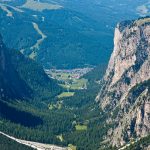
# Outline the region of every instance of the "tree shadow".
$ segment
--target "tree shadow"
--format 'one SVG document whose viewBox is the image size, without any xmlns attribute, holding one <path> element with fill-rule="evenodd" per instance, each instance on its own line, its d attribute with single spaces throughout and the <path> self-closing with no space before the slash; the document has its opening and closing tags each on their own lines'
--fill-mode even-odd
<svg viewBox="0 0 150 150">
<path fill-rule="evenodd" d="M 9 120 L 14 123 L 20 124 L 26 127 L 35 127 L 43 123 L 42 119 L 39 117 L 35 116 L 30 113 L 23 111 L 17 110 L 16 108 L 9 106 L 5 103 L 1 101 L 0 102 L 0 117 L 1 117 L 5 119 Z"/>
</svg>

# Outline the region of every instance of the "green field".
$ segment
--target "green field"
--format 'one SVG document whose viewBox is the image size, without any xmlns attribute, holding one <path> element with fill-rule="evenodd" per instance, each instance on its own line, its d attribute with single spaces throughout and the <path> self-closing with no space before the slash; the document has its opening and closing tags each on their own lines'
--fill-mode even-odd
<svg viewBox="0 0 150 150">
<path fill-rule="evenodd" d="M 66 81 L 66 83 L 65 84 L 61 84 L 59 85 L 66 89 L 77 90 L 85 89 L 87 84 L 88 80 L 87 80 L 83 78 L 81 79 L 73 79 L 72 81 L 70 80 L 71 81 Z"/>
<path fill-rule="evenodd" d="M 74 94 L 74 92 L 64 92 L 57 96 L 58 98 L 69 97 L 73 96 Z"/>
<path fill-rule="evenodd" d="M 70 89 L 71 90 L 77 90 L 86 89 L 86 88 L 88 81 L 87 79 L 82 78 L 78 78 L 76 77 L 80 75 L 76 73 L 74 74 L 70 73 L 58 72 L 60 73 L 52 72 L 51 71 L 51 76 L 57 80 L 63 82 L 59 84 L 59 85 L 68 90 Z"/>
<path fill-rule="evenodd" d="M 61 109 L 62 107 L 62 103 L 63 102 L 59 101 L 55 104 L 49 104 L 48 106 L 49 110 L 57 109 Z"/>
<path fill-rule="evenodd" d="M 60 84 L 60 86 L 62 86 L 64 88 L 74 90 L 79 90 L 87 88 L 86 87 L 86 85 L 87 83 L 89 81 L 83 78 L 81 79 L 75 79 L 71 82 L 73 83 L 67 84 Z"/>
<path fill-rule="evenodd" d="M 58 135 L 57 137 L 62 143 L 64 140 L 63 135 L 61 134 L 62 135 Z"/>
<path fill-rule="evenodd" d="M 85 125 L 76 125 L 75 127 L 77 131 L 83 131 L 87 130 L 87 126 Z"/>
<path fill-rule="evenodd" d="M 66 73 L 62 73 L 64 72 L 59 73 L 51 72 L 52 77 L 53 77 L 58 80 L 64 80 L 64 81 L 69 79 L 69 76 L 72 74 Z"/>
<path fill-rule="evenodd" d="M 77 150 L 77 147 L 71 144 L 69 144 L 68 147 L 72 150 Z"/>
</svg>

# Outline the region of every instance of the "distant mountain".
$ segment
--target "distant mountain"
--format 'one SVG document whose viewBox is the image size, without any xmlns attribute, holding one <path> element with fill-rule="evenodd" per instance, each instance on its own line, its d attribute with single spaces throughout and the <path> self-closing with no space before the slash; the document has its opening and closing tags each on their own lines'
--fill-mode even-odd
<svg viewBox="0 0 150 150">
<path fill-rule="evenodd" d="M 110 129 L 106 138 L 114 146 L 118 146 L 123 145 L 128 142 L 132 139 L 138 139 L 146 136 L 150 134 L 150 120 L 149 116 L 150 112 L 150 42 L 149 44 L 150 36 L 150 16 L 145 18 L 141 18 L 137 20 L 129 21 L 125 21 L 118 24 L 115 30 L 114 45 L 114 50 L 111 56 L 108 67 L 106 73 L 102 82 L 103 85 L 99 94 L 97 97 L 97 101 L 99 101 L 101 107 L 105 112 L 110 113 L 110 116 L 106 122 L 109 124 L 114 124 L 114 128 Z"/>
<path fill-rule="evenodd" d="M 31 58 L 36 60 L 44 66 L 44 68 L 72 68 L 83 67 L 89 65 L 97 65 L 103 63 L 107 63 L 111 53 L 111 49 L 113 48 L 113 31 L 115 24 L 119 21 L 126 19 L 131 19 L 139 16 L 137 9 L 137 7 L 143 5 L 147 8 L 145 4 L 147 0 L 140 2 L 137 0 L 130 5 L 131 1 L 129 0 L 123 2 L 110 0 L 108 1 L 103 0 L 101 1 L 93 0 L 95 1 L 87 0 L 65 0 L 61 1 L 55 0 L 21 0 L 23 1 L 17 0 L 6 1 L 0 0 L 0 31 L 3 35 L 5 44 L 10 48 L 16 49 L 20 51 L 25 55 Z"/>
<path fill-rule="evenodd" d="M 11 4 L 0 4 L 0 19 L 1 17 L 0 26 L 1 26 L 0 31 L 4 37 L 4 41 L 9 48 L 16 49 L 20 51 L 25 55 L 37 61 L 42 64 L 46 68 L 51 68 L 55 67 L 60 68 L 71 68 L 82 67 L 88 65 L 95 65 L 101 62 L 107 62 L 110 52 L 106 53 L 107 49 L 112 46 L 111 42 L 103 47 L 102 44 L 111 41 L 112 36 L 109 31 L 102 34 L 108 35 L 107 39 L 102 39 L 101 34 L 104 30 L 100 28 L 98 23 L 92 19 L 76 11 L 73 11 L 66 8 L 54 10 L 50 10 L 36 11 L 32 9 L 28 9 L 23 6 L 13 8 L 15 7 Z M 3 7 L 8 9 L 11 13 L 8 13 L 2 9 Z M 97 57 L 97 51 L 101 51 L 99 56 Z"/>
<path fill-rule="evenodd" d="M 57 95 L 61 89 L 54 80 L 50 79 L 49 78 L 45 73 L 42 67 L 38 65 L 33 61 L 28 58 L 26 58 L 19 52 L 17 52 L 14 50 L 7 49 L 3 42 L 1 35 L 0 37 L 0 87 L 0 96 L 1 98 L 6 100 L 11 99 L 31 99 L 37 96 L 39 97 L 40 96 L 45 98 L 47 97 L 48 98 L 52 96 Z"/>
</svg>

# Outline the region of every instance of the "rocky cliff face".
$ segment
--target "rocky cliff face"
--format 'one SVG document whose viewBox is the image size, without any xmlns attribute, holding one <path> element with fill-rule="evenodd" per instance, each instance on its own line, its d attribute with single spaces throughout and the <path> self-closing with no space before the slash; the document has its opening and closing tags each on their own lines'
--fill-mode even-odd
<svg viewBox="0 0 150 150">
<path fill-rule="evenodd" d="M 144 137 L 150 133 L 150 18 L 149 17 L 145 18 L 142 18 L 135 21 L 126 21 L 118 24 L 115 30 L 114 46 L 114 50 L 111 56 L 107 70 L 103 80 L 103 86 L 99 94 L 96 99 L 96 100 L 100 102 L 100 107 L 105 111 L 110 112 L 114 119 L 111 119 L 111 122 L 114 122 L 115 126 L 112 132 L 109 131 L 108 138 L 113 145 L 123 145 L 125 142 L 134 137 Z M 115 111 L 115 116 L 113 115 Z"/>
</svg>

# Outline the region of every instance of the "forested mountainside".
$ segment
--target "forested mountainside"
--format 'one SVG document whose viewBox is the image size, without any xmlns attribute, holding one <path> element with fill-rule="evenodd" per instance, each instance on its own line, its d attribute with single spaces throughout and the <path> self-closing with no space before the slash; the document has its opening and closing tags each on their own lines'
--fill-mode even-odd
<svg viewBox="0 0 150 150">
<path fill-rule="evenodd" d="M 105 39 L 101 37 L 103 30 L 100 28 L 98 23 L 94 20 L 80 13 L 68 9 L 46 10 L 41 11 L 29 10 L 23 7 L 14 7 L 20 9 L 18 10 L 9 7 L 13 6 L 13 1 L 9 6 L 0 4 L 5 7 L 12 12 L 12 16 L 7 16 L 7 14 L 0 6 L 0 19 L 1 17 L 0 26 L 0 31 L 4 38 L 4 41 L 9 48 L 14 49 L 20 51 L 25 55 L 37 61 L 45 67 L 43 68 L 73 68 L 95 65 L 101 62 L 107 62 L 108 58 L 110 55 L 110 51 L 106 52 L 107 50 L 111 49 L 112 45 L 111 38 L 112 40 L 112 36 L 109 31 L 108 33 L 103 33 L 104 36 L 108 34 L 107 39 Z M 106 43 L 110 42 L 103 47 L 101 43 Z M 34 4 L 33 8 L 37 6 Z M 99 55 L 96 55 L 98 51 Z"/>
<path fill-rule="evenodd" d="M 111 117 L 108 118 L 107 123 L 110 124 L 114 123 L 114 128 L 110 129 L 106 138 L 114 146 L 118 146 L 123 145 L 128 142 L 132 139 L 138 139 L 146 136 L 150 134 L 150 120 L 149 116 L 150 112 L 150 17 L 145 17 L 137 20 L 129 21 L 125 21 L 118 24 L 115 30 L 114 45 L 114 50 L 111 56 L 107 70 L 102 82 L 103 86 L 96 100 L 98 101 L 101 108 L 106 112 L 111 112 Z"/>
<path fill-rule="evenodd" d="M 119 0 L 113 1 L 107 1 L 103 0 L 99 2 L 96 0 L 92 1 L 91 6 L 84 11 L 91 1 L 87 0 L 86 2 L 81 0 L 81 4 L 78 12 L 77 11 L 79 0 L 65 0 L 61 1 L 53 0 L 0 0 L 0 31 L 3 36 L 3 42 L 0 36 L 0 131 L 20 139 L 50 144 L 54 144 L 74 150 L 113 150 L 121 149 L 120 148 L 133 150 L 142 149 L 149 149 L 150 141 L 149 132 L 150 134 L 150 37 L 150 17 L 141 18 L 137 20 L 125 21 L 118 24 L 115 30 L 114 44 L 114 49 L 105 75 L 106 64 L 111 51 L 106 51 L 113 46 L 111 41 L 113 26 L 116 20 L 124 18 L 128 14 L 131 18 L 135 16 L 149 14 L 149 10 L 143 12 L 143 8 L 147 9 L 149 4 L 146 0 L 139 2 L 137 6 L 137 0 L 135 0 L 130 7 L 130 0 L 119 3 Z M 62 81 L 57 81 L 47 76 L 40 65 L 42 64 L 45 68 L 68 68 L 81 67 L 91 65 L 96 65 L 101 64 L 77 80 L 84 78 L 86 81 L 86 86 L 75 89 L 68 88 L 68 85 L 61 85 Z M 1 142 L 0 147 L 4 148 L 4 144 L 8 142 L 5 147 L 9 147 L 9 143 L 15 148 L 27 149 L 21 145 L 17 145 L 0 135 Z M 96 16 L 97 11 L 92 13 L 94 9 L 99 10 L 99 7 L 102 12 Z M 69 79 L 70 84 L 76 81 L 70 79 L 70 75 L 65 74 Z M 121 9 L 126 9 L 127 13 L 123 14 Z M 85 15 L 87 12 L 95 17 Z M 41 63 L 39 66 L 34 60 L 36 60 Z M 102 20 L 97 21 L 100 15 Z M 114 15 L 113 20 L 112 17 L 110 11 Z M 96 49 L 102 49 L 99 53 Z M 67 95 L 71 93 L 71 97 Z M 107 14 L 102 13 L 107 11 Z"/>
<path fill-rule="evenodd" d="M 57 95 L 61 92 L 62 88 L 58 86 L 57 82 L 54 80 L 49 78 L 45 73 L 42 67 L 36 63 L 32 60 L 23 56 L 21 53 L 14 50 L 11 50 L 6 47 L 2 40 L 2 38 L 0 35 L 0 117 L 1 117 L 15 123 L 21 124 L 28 127 L 33 127 L 37 125 L 42 124 L 42 120 L 38 117 L 37 117 L 30 112 L 27 112 L 21 109 L 12 106 L 12 103 L 25 101 L 39 104 L 38 100 L 42 103 L 44 101 L 50 101 L 51 98 L 56 96 Z"/>
<path fill-rule="evenodd" d="M 99 141 L 107 131 L 108 127 L 105 128 L 102 120 L 103 116 L 99 117 L 99 110 L 97 105 L 94 100 L 99 88 L 99 84 L 95 82 L 94 78 L 98 81 L 100 78 L 97 79 L 97 75 L 96 71 L 84 77 L 89 81 L 87 89 L 79 90 L 74 90 L 75 95 L 71 97 L 58 98 L 59 92 L 61 89 L 56 87 L 53 94 L 52 88 L 57 83 L 51 79 L 47 78 L 41 67 L 31 60 L 25 57 L 20 53 L 13 50 L 7 49 L 1 41 L 2 46 L 0 51 L 4 51 L 8 54 L 3 56 L 4 59 L 7 56 L 12 65 L 11 68 L 16 72 L 18 77 L 24 82 L 31 91 L 31 97 L 12 97 L 10 93 L 9 100 L 5 93 L 5 100 L 1 96 L 0 103 L 0 131 L 15 137 L 17 138 L 34 141 L 51 144 L 56 144 L 65 147 L 73 147 L 79 149 L 84 149 L 87 147 L 92 150 L 99 148 Z M 19 89 L 22 89 L 22 85 L 20 85 Z M 97 127 L 97 123 L 102 125 Z M 56 92 L 58 94 L 55 96 Z M 51 83 L 55 83 L 54 85 Z"/>
<path fill-rule="evenodd" d="M 48 77 L 41 66 L 37 64 L 33 61 L 28 58 L 24 57 L 21 53 L 14 50 L 7 49 L 2 40 L 2 38 L 0 35 L 0 62 L 1 60 L 0 67 L 0 86 L 1 92 L 0 90 L 0 95 L 2 99 L 24 99 L 22 100 L 28 99 L 32 99 L 37 96 L 37 97 L 41 97 L 41 101 L 42 100 L 42 96 L 44 96 L 43 99 L 49 98 L 56 95 L 60 92 L 61 88 L 57 85 L 56 81 L 53 80 L 49 78 Z"/>
<path fill-rule="evenodd" d="M 21 144 L 17 144 L 19 143 L 12 141 L 14 140 L 11 140 L 8 138 L 2 135 L 0 135 L 0 149 L 3 150 L 35 150 L 32 148 L 28 147 Z"/>
<path fill-rule="evenodd" d="M 8 50 L 5 46 L 2 41 L 2 37 L 0 35 L 0 89 L 1 89 L 0 93 L 0 97 L 3 99 L 10 99 L 10 98 L 14 99 L 21 98 L 19 99 L 29 98 L 31 95 L 31 90 L 30 88 L 25 82 L 19 75 L 17 71 L 13 65 L 12 63 L 10 54 Z"/>
<path fill-rule="evenodd" d="M 8 1 L 0 0 L 0 31 L 4 38 L 4 41 L 7 47 L 15 49 L 22 52 L 25 55 L 31 58 L 36 60 L 40 63 L 46 68 L 73 68 L 89 66 L 93 65 L 97 65 L 101 63 L 107 63 L 109 59 L 113 45 L 113 33 L 116 22 L 126 19 L 131 19 L 142 15 L 146 15 L 150 12 L 143 11 L 143 6 L 147 11 L 147 0 L 140 1 L 136 0 L 130 6 L 131 0 L 122 1 L 121 5 L 119 0 L 114 1 L 110 0 L 107 1 L 103 0 L 99 1 L 95 0 L 94 1 L 90 0 L 82 1 L 84 0 L 65 0 L 61 1 L 55 0 L 10 0 Z"/>
<path fill-rule="evenodd" d="M 125 148 L 125 150 L 149 150 L 150 148 L 150 134 L 149 136 L 142 138 L 138 141 L 132 143 L 132 144 Z"/>
</svg>

